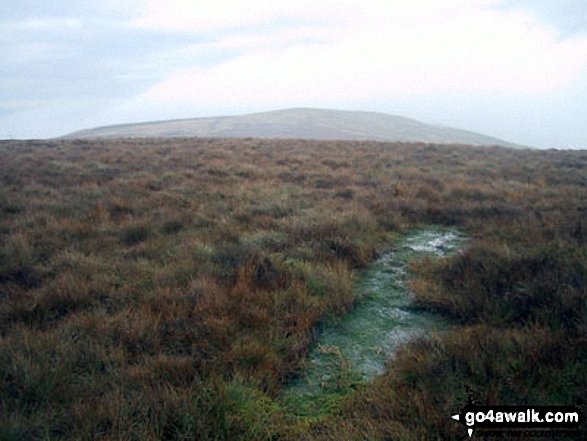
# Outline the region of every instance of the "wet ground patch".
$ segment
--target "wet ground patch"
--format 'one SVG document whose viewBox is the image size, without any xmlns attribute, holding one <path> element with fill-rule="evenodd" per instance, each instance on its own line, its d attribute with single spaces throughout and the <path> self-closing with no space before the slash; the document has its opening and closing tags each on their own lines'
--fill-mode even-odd
<svg viewBox="0 0 587 441">
<path fill-rule="evenodd" d="M 283 403 L 293 413 L 306 416 L 319 415 L 334 407 L 354 387 L 384 372 L 388 360 L 392 359 L 400 346 L 415 337 L 442 329 L 444 324 L 439 317 L 415 309 L 406 283 L 408 263 L 425 256 L 438 257 L 449 255 L 464 244 L 464 236 L 455 230 L 431 228 L 416 231 L 398 240 L 392 249 L 374 262 L 358 279 L 355 286 L 360 299 L 356 309 L 336 323 L 318 331 L 319 335 L 308 356 L 304 375 L 294 380 L 285 390 L 282 396 Z"/>
</svg>

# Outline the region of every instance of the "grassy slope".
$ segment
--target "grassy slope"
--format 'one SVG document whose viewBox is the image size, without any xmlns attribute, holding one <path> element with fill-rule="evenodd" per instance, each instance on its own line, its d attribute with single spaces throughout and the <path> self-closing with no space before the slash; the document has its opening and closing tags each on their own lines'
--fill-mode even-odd
<svg viewBox="0 0 587 441">
<path fill-rule="evenodd" d="M 411 119 L 382 113 L 320 109 L 298 108 L 249 114 L 245 115 L 189 119 L 109 126 L 81 131 L 68 135 L 69 138 L 114 137 L 175 137 L 179 136 L 288 138 L 366 140 L 450 143 L 515 146 L 502 140 L 479 134 L 451 128 L 430 125 Z"/>
<path fill-rule="evenodd" d="M 462 407 L 469 386 L 481 402 L 505 404 L 576 404 L 587 398 L 586 281 L 585 222 L 587 153 L 364 142 L 327 142 L 284 140 L 144 140 L 2 142 L 0 148 L 0 439 L 79 438 L 142 439 L 380 439 L 463 438 L 463 428 L 447 417 Z M 313 327 L 326 317 L 345 313 L 354 307 L 352 283 L 355 272 L 388 246 L 394 235 L 418 224 L 460 225 L 474 237 L 469 250 L 438 263 L 426 262 L 412 266 L 412 285 L 421 307 L 447 315 L 459 328 L 442 340 L 422 340 L 407 347 L 391 365 L 389 373 L 357 390 L 324 418 L 296 418 L 283 411 L 276 400 L 285 381 L 301 369 Z"/>
</svg>

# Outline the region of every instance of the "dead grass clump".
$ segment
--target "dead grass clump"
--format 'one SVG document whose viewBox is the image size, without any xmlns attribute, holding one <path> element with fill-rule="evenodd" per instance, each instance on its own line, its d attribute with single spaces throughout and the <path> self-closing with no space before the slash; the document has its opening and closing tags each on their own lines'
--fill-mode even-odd
<svg viewBox="0 0 587 441">
<path fill-rule="evenodd" d="M 415 304 L 425 308 L 438 311 L 467 324 L 482 322 L 500 326 L 525 326 L 529 324 L 539 324 L 556 329 L 584 329 L 587 301 L 584 292 L 587 274 L 587 263 L 583 252 L 573 247 L 537 247 L 515 251 L 505 246 L 478 244 L 444 262 L 435 264 L 415 265 L 413 269 L 421 279 L 411 282 L 417 295 Z"/>
</svg>

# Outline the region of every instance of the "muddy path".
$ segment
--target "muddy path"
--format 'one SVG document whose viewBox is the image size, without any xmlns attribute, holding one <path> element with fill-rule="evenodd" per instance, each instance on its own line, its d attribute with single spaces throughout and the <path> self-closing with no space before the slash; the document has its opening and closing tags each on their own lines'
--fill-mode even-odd
<svg viewBox="0 0 587 441">
<path fill-rule="evenodd" d="M 308 356 L 304 374 L 295 380 L 284 390 L 282 401 L 289 410 L 300 415 L 316 415 L 324 412 L 334 405 L 351 389 L 356 385 L 369 380 L 384 372 L 388 361 L 393 358 L 399 347 L 411 339 L 428 332 L 442 329 L 444 324 L 439 317 L 413 309 L 411 295 L 406 287 L 407 269 L 409 262 L 426 256 L 439 257 L 449 255 L 464 244 L 464 237 L 456 231 L 430 228 L 416 231 L 397 241 L 394 247 L 374 262 L 358 279 L 355 286 L 360 299 L 356 309 L 338 322 L 319 331 L 319 335 Z"/>
</svg>

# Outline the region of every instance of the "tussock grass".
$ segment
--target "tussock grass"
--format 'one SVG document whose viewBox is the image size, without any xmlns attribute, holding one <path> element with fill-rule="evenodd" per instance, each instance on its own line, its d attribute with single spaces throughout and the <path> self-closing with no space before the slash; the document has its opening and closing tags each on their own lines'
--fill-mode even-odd
<svg viewBox="0 0 587 441">
<path fill-rule="evenodd" d="M 575 404 L 585 402 L 587 230 L 586 153 L 367 142 L 323 142 L 302 140 L 124 139 L 83 141 L 13 141 L 0 143 L 0 439 L 446 439 L 462 437 L 462 428 L 449 419 L 466 401 L 466 386 L 474 390 L 479 401 L 489 404 Z M 305 355 L 317 327 L 355 308 L 354 276 L 401 233 L 424 224 L 459 226 L 473 238 L 466 249 L 450 258 L 413 264 L 411 284 L 418 307 L 444 315 L 454 323 L 454 332 L 409 343 L 389 365 L 389 372 L 334 403 L 325 417 L 292 417 L 280 406 L 279 395 L 288 379 L 303 372 Z"/>
</svg>

